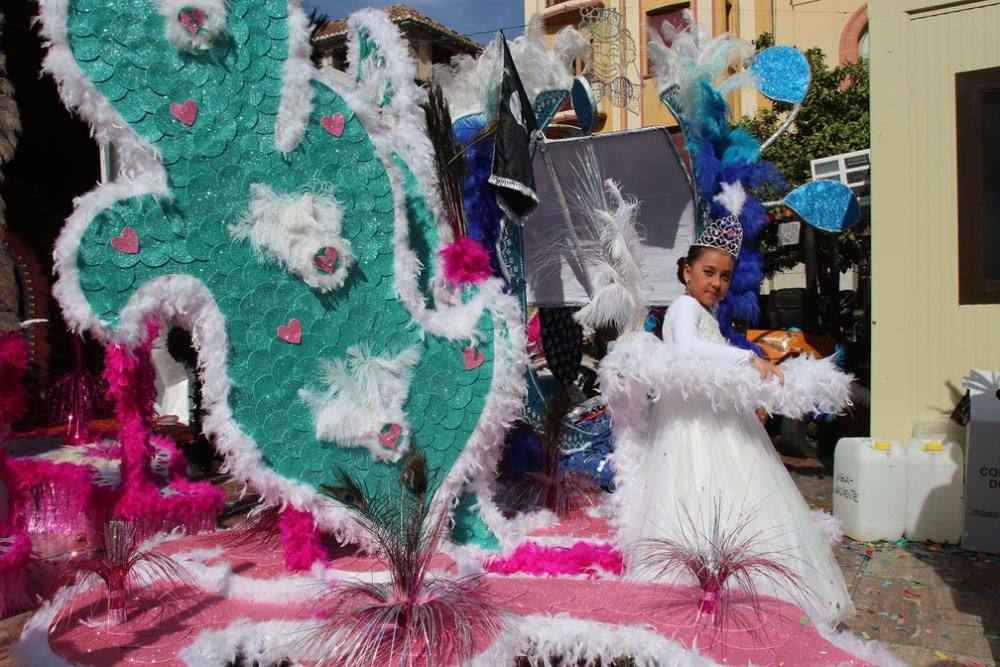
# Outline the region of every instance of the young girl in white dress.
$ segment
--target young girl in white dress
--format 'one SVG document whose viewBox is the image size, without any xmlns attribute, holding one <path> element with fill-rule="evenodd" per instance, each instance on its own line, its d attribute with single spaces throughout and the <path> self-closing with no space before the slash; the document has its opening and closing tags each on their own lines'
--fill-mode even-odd
<svg viewBox="0 0 1000 667">
<path fill-rule="evenodd" d="M 776 586 L 773 578 L 762 577 L 754 582 L 758 592 L 790 600 L 807 611 L 814 620 L 833 626 L 854 612 L 840 569 L 833 557 L 829 535 L 820 530 L 753 409 L 735 409 L 729 393 L 750 390 L 772 395 L 787 391 L 783 369 L 749 351 L 730 346 L 721 334 L 713 309 L 728 291 L 743 234 L 736 214 L 712 223 L 680 262 L 679 275 L 688 290 L 669 307 L 663 326 L 663 345 L 676 347 L 672 350 L 653 347 L 648 334 L 639 334 L 647 352 L 634 355 L 633 367 L 647 364 L 666 369 L 671 379 L 659 385 L 659 394 L 649 411 L 645 437 L 623 424 L 623 436 L 638 442 L 620 455 L 641 460 L 618 461 L 625 472 L 618 485 L 622 495 L 616 526 L 628 552 L 631 576 L 644 577 L 633 547 L 654 538 L 710 540 L 715 527 L 753 537 L 753 550 L 781 562 L 798 580 L 795 586 Z M 676 361 L 655 366 L 654 357 L 661 351 Z M 829 362 L 807 362 L 816 368 L 834 373 Z M 791 384 L 797 383 L 797 370 L 789 369 Z M 641 400 L 632 388 L 631 406 Z M 642 424 L 641 411 L 633 421 Z M 743 378 L 729 383 L 728 377 Z"/>
</svg>

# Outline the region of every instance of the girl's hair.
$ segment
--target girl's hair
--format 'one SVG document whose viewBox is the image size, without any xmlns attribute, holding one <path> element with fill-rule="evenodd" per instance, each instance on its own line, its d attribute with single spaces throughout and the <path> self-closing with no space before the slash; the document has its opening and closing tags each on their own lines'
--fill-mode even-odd
<svg viewBox="0 0 1000 667">
<path fill-rule="evenodd" d="M 689 247 L 688 254 L 677 259 L 677 264 L 678 268 L 677 273 L 678 280 L 683 284 L 687 284 L 684 278 L 684 270 L 686 266 L 690 266 L 694 264 L 702 254 L 711 249 L 705 246 L 693 245 Z"/>
</svg>

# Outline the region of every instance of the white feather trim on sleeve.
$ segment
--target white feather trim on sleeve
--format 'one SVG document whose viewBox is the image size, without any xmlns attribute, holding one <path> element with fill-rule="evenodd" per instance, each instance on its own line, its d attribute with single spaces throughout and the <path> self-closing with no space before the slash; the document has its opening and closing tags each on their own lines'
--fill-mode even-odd
<svg viewBox="0 0 1000 667">
<path fill-rule="evenodd" d="M 850 388 L 853 377 L 837 370 L 831 359 L 796 358 L 783 365 L 785 377 L 784 386 L 776 380 L 762 382 L 756 370 L 749 366 L 713 363 L 693 356 L 673 345 L 663 343 L 652 334 L 641 332 L 624 336 L 618 340 L 602 363 L 600 372 L 602 391 L 609 403 L 624 396 L 641 402 L 647 394 L 679 390 L 685 399 L 706 401 L 715 411 L 752 411 L 761 410 L 794 418 L 820 413 L 836 414 L 850 405 Z"/>
</svg>

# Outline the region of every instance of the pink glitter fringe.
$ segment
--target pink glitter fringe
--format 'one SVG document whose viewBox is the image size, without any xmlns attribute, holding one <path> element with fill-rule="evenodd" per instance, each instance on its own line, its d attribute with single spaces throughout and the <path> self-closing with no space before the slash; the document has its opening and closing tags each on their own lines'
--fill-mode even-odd
<svg viewBox="0 0 1000 667">
<path fill-rule="evenodd" d="M 27 395 L 22 382 L 25 373 L 30 361 L 30 349 L 27 341 L 17 331 L 0 335 L 0 426 L 8 425 L 20 418 L 26 407 L 26 399 Z"/>
<path fill-rule="evenodd" d="M 104 523 L 111 518 L 118 493 L 117 489 L 98 484 L 91 468 L 70 463 L 56 463 L 44 460 L 26 458 L 11 461 L 10 466 L 14 472 L 19 493 L 28 500 L 24 510 L 28 530 L 32 532 L 49 532 L 66 535 L 84 534 L 92 544 L 101 544 Z"/>
<path fill-rule="evenodd" d="M 522 544 L 510 558 L 489 560 L 483 564 L 488 572 L 507 575 L 517 573 L 523 573 L 539 576 L 586 575 L 590 578 L 596 578 L 605 572 L 619 577 L 625 569 L 621 554 L 609 544 L 597 544 L 581 541 L 570 547 L 547 547 L 532 543 Z"/>
</svg>

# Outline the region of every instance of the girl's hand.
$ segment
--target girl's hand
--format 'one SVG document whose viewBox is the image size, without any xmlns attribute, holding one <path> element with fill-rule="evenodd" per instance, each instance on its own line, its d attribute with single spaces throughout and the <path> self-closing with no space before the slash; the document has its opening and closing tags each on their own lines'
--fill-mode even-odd
<svg viewBox="0 0 1000 667">
<path fill-rule="evenodd" d="M 784 377 L 783 370 L 769 361 L 754 354 L 752 361 L 752 365 L 758 372 L 763 383 L 773 378 L 777 378 L 779 384 L 784 385 Z"/>
</svg>

